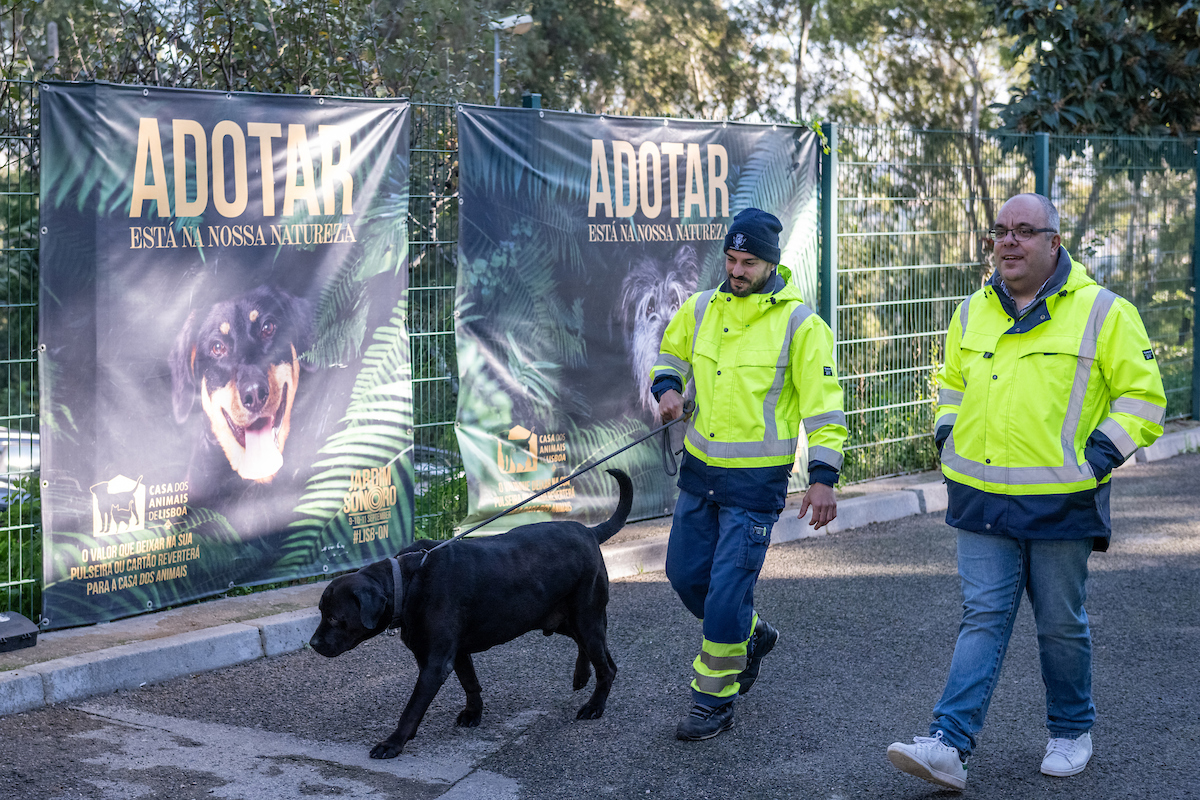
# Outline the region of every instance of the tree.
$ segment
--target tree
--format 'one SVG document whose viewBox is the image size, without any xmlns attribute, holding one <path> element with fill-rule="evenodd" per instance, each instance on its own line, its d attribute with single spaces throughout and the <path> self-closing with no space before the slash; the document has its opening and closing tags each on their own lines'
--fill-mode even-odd
<svg viewBox="0 0 1200 800">
<path fill-rule="evenodd" d="M 620 92 L 622 72 L 631 58 L 630 32 L 626 15 L 613 0 L 536 0 L 531 9 L 535 27 L 514 42 L 511 72 L 516 88 L 541 94 L 544 107 L 560 109 L 609 109 Z"/>
<path fill-rule="evenodd" d="M 1200 31 L 1196 3 L 1147 0 L 1087 0 L 1060 4 L 1022 0 L 992 0 L 997 22 L 1017 38 L 1011 50 L 1013 58 L 1027 63 L 1025 81 L 1011 89 L 1012 97 L 999 111 L 1005 127 L 1018 132 L 1189 136 L 1200 130 Z"/>
<path fill-rule="evenodd" d="M 212 89 L 386 97 L 403 96 L 490 103 L 492 78 L 491 35 L 486 22 L 512 12 L 510 0 L 420 0 L 416 2 L 369 0 L 315 0 L 301 4 L 276 0 L 185 0 L 175 3 L 110 0 L 18 0 L 6 19 L 6 35 L 0 47 L 4 77 L 50 77 Z M 59 56 L 50 60 L 45 32 L 51 21 L 58 27 Z"/>
<path fill-rule="evenodd" d="M 897 123 L 908 126 L 975 130 L 990 123 L 989 101 L 999 93 L 1000 42 L 990 15 L 974 0 L 748 0 L 741 5 L 740 16 L 761 38 L 783 43 L 793 80 L 786 98 L 789 119 L 832 119 L 863 124 Z"/>
</svg>

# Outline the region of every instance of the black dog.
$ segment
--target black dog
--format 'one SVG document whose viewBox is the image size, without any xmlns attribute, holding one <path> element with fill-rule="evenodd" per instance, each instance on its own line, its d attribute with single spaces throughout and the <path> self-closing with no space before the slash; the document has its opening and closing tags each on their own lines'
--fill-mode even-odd
<svg viewBox="0 0 1200 800">
<path fill-rule="evenodd" d="M 236 483 L 269 483 L 283 465 L 283 450 L 292 427 L 292 415 L 303 367 L 299 356 L 311 347 L 313 325 L 311 304 L 280 289 L 262 286 L 234 298 L 214 305 L 202 316 L 193 310 L 178 335 L 170 356 L 173 409 L 177 423 L 186 422 L 198 397 L 207 420 L 188 469 L 190 495 L 203 498 L 233 491 Z"/>
<path fill-rule="evenodd" d="M 394 733 L 371 750 L 371 758 L 395 758 L 413 736 L 433 699 L 453 668 L 466 694 L 466 704 L 455 725 L 470 728 L 479 725 L 484 704 L 471 656 L 533 630 L 568 635 L 579 646 L 572 688 L 583 689 L 594 666 L 597 684 L 591 697 L 577 713 L 577 719 L 596 719 L 602 715 L 617 669 L 606 644 L 608 577 L 599 545 L 622 528 L 632 505 L 632 484 L 625 472 L 608 470 L 621 487 L 617 511 L 605 522 L 591 528 L 576 522 L 544 522 L 522 526 L 498 536 L 459 540 L 430 553 L 439 542 L 420 540 L 394 557 L 332 580 L 320 599 L 321 621 L 309 644 L 318 654 L 334 657 L 391 627 L 399 626 L 402 639 L 414 654 L 420 671 L 416 685 Z"/>
</svg>

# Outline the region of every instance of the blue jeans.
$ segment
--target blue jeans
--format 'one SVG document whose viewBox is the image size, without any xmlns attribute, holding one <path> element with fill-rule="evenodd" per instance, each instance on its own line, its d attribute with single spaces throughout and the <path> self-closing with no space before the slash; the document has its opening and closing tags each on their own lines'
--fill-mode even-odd
<svg viewBox="0 0 1200 800">
<path fill-rule="evenodd" d="M 1002 535 L 982 534 L 959 530 L 958 535 L 958 565 L 963 597 L 963 616 L 945 690 L 934 711 L 930 735 L 942 732 L 943 740 L 967 756 L 973 751 L 996 685 L 1023 593 L 1028 595 L 1036 624 L 1042 677 L 1046 689 L 1047 727 L 1052 738 L 1075 738 L 1090 730 L 1096 716 L 1091 696 L 1092 645 L 1084 603 L 1086 597 L 1087 561 L 1092 549 L 1092 540 L 1019 540 Z"/>
<path fill-rule="evenodd" d="M 676 506 L 667 551 L 665 569 L 668 579 L 688 610 L 703 622 L 703 637 L 710 642 L 729 644 L 744 642 L 750 638 L 754 621 L 754 589 L 769 546 L 771 529 L 778 518 L 778 513 L 752 511 L 738 507 L 719 504 L 681 490 Z M 696 702 L 709 702 L 701 694 L 695 693 Z"/>
</svg>

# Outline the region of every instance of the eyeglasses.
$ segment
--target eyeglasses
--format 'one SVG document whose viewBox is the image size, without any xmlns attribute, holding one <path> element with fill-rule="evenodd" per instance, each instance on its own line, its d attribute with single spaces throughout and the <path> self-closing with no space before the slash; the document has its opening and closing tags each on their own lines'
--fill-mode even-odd
<svg viewBox="0 0 1200 800">
<path fill-rule="evenodd" d="M 987 238 L 993 242 L 997 242 L 1002 241 L 1011 233 L 1016 241 L 1021 242 L 1028 241 L 1034 234 L 1043 233 L 1057 233 L 1058 231 L 1053 228 L 1035 228 L 1025 225 L 1021 225 L 1014 228 L 1009 228 L 1002 226 L 995 226 L 987 231 Z"/>
</svg>

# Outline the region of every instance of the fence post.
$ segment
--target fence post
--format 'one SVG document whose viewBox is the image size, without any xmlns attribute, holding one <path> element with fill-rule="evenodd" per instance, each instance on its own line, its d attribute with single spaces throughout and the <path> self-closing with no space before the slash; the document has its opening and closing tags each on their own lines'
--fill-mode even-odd
<svg viewBox="0 0 1200 800">
<path fill-rule="evenodd" d="M 1193 346 L 1191 414 L 1192 420 L 1200 420 L 1200 138 L 1196 143 L 1196 157 L 1195 172 L 1196 184 L 1193 207 L 1194 235 L 1192 254 L 1193 264 L 1193 317 L 1192 322 Z"/>
<path fill-rule="evenodd" d="M 838 142 L 836 122 L 826 122 L 823 127 L 827 137 L 828 151 L 821 155 L 820 274 L 821 287 L 820 314 L 833 332 L 836 362 L 837 320 L 836 306 L 837 298 L 837 249 L 838 213 L 837 196 Z"/>
<path fill-rule="evenodd" d="M 1049 182 L 1049 148 L 1050 134 L 1045 132 L 1035 133 L 1034 152 L 1035 192 L 1049 198 L 1051 189 Z"/>
</svg>

